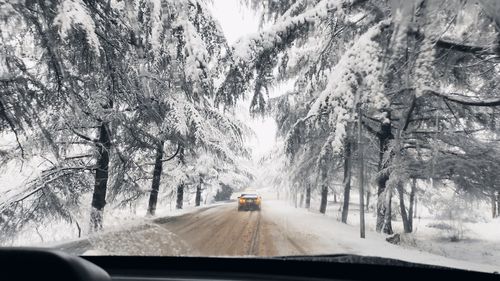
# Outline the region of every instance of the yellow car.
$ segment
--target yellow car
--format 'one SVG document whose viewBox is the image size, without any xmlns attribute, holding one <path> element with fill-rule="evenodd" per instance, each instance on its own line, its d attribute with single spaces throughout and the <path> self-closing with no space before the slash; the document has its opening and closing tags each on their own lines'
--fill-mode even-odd
<svg viewBox="0 0 500 281">
<path fill-rule="evenodd" d="M 261 202 L 262 200 L 260 196 L 256 194 L 252 193 L 253 194 L 240 194 L 242 195 L 238 197 L 238 211 L 247 210 L 256 210 L 260 211 L 261 209 Z"/>
</svg>

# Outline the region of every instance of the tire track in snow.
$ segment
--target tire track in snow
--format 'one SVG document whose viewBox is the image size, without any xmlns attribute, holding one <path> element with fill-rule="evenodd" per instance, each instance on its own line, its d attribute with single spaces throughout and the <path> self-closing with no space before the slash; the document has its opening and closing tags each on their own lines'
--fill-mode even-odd
<svg viewBox="0 0 500 281">
<path fill-rule="evenodd" d="M 248 255 L 259 255 L 259 240 L 260 232 L 261 218 L 261 214 L 260 211 L 257 217 L 257 221 L 252 234 L 250 244 L 248 251 Z"/>
</svg>

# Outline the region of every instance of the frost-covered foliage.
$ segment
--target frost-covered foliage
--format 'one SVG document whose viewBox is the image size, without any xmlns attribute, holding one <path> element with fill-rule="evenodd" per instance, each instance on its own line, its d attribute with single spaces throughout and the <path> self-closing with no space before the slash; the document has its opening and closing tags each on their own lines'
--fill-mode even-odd
<svg viewBox="0 0 500 281">
<path fill-rule="evenodd" d="M 455 189 L 489 200 L 497 195 L 495 184 L 482 182 L 479 178 L 496 178 L 489 167 L 496 167 L 497 152 L 490 148 L 497 133 L 497 107 L 500 103 L 498 95 L 498 41 L 500 29 L 492 1 L 329 1 L 287 1 L 275 7 L 268 3 L 250 2 L 263 10 L 267 21 L 262 31 L 241 40 L 234 47 L 233 65 L 227 73 L 226 80 L 218 92 L 220 100 L 228 100 L 223 96 L 232 90 L 252 93 L 251 112 L 268 111 L 277 119 L 279 135 L 285 137 L 285 151 L 290 161 L 288 180 L 292 182 L 303 178 L 304 170 L 315 167 L 307 173 L 318 187 L 337 169 L 344 159 L 344 193 L 348 192 L 351 170 L 357 166 L 352 161 L 359 135 L 366 146 L 365 155 L 370 171 L 376 171 L 378 210 L 377 230 L 391 233 L 391 200 L 395 189 L 400 190 L 403 205 L 410 192 L 407 183 L 415 179 L 438 181 L 451 180 Z M 272 100 L 265 97 L 268 89 L 279 83 L 291 81 L 295 83 L 294 90 Z M 477 159 L 475 151 L 490 151 L 492 158 Z M 475 182 L 482 186 L 475 190 Z M 362 132 L 357 134 L 359 124 Z"/>
<path fill-rule="evenodd" d="M 308 5 L 310 9 L 301 14 L 295 15 L 278 19 L 276 23 L 269 28 L 259 33 L 243 39 L 237 42 L 233 48 L 235 52 L 231 58 L 232 64 L 226 72 L 226 77 L 217 93 L 217 102 L 228 101 L 233 104 L 235 101 L 228 98 L 231 93 L 236 91 L 241 95 L 251 89 L 253 93 L 250 111 L 254 113 L 261 113 L 265 108 L 265 101 L 266 97 L 269 93 L 269 84 L 274 81 L 272 73 L 274 68 L 279 61 L 277 55 L 296 40 L 299 40 L 303 33 L 308 31 L 322 18 L 327 14 L 328 9 L 335 8 L 329 1 L 323 1 L 317 5 L 309 3 Z"/>
<path fill-rule="evenodd" d="M 60 35 L 64 38 L 75 28 L 81 29 L 85 34 L 88 45 L 93 48 L 96 53 L 99 53 L 101 48 L 99 39 L 97 38 L 95 22 L 94 22 L 88 9 L 82 0 L 64 0 L 58 7 L 57 15 L 54 20 L 54 25 L 60 28 Z"/>
<path fill-rule="evenodd" d="M 383 92 L 384 88 L 381 82 L 382 68 L 382 58 L 380 58 L 382 48 L 376 39 L 387 25 L 387 23 L 382 23 L 373 27 L 361 36 L 357 41 L 342 57 L 333 70 L 327 77 L 328 83 L 312 106 L 308 114 L 305 118 L 327 118 L 330 128 L 329 144 L 335 153 L 341 148 L 343 140 L 346 136 L 348 122 L 356 120 L 356 106 L 363 103 L 363 110 L 370 111 L 378 111 L 388 106 L 388 102 Z"/>
<path fill-rule="evenodd" d="M 58 1 L 24 1 L 1 3 L 2 13 L 8 13 L 8 19 L 2 16 L 1 29 L 4 44 L 1 48 L 0 103 L 0 130 L 13 134 L 18 143 L 5 152 L 8 157 L 2 159 L 2 165 L 13 165 L 10 160 L 22 157 L 24 161 L 31 161 L 39 156 L 43 158 L 37 177 L 18 186 L 0 202 L 0 211 L 3 215 L 0 225 L 3 235 L 12 235 L 24 227 L 35 227 L 51 218 L 77 224 L 80 230 L 87 231 L 87 224 L 80 225 L 83 218 L 87 219 L 90 211 L 90 230 L 102 229 L 104 206 L 134 206 L 144 195 L 157 194 L 161 184 L 162 200 L 178 193 L 177 200 L 184 201 L 178 185 L 190 190 L 189 183 L 194 175 L 208 174 L 213 178 L 213 173 L 200 172 L 199 168 L 220 167 L 244 181 L 250 174 L 235 168 L 240 158 L 249 156 L 243 140 L 249 129 L 229 113 L 220 111 L 214 104 L 214 82 L 223 69 L 224 57 L 231 52 L 219 25 L 209 12 L 204 1 L 99 1 L 62 0 Z M 195 164 L 200 155 L 214 159 L 210 167 L 209 162 Z M 163 174 L 162 162 L 167 163 Z M 197 164 L 197 169 L 187 169 Z"/>
</svg>

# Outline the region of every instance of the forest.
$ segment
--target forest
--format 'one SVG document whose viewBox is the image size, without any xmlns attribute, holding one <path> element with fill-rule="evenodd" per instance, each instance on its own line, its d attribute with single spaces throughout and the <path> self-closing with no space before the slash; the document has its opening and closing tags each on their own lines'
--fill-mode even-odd
<svg viewBox="0 0 500 281">
<path fill-rule="evenodd" d="M 401 221 L 405 233 L 411 233 L 417 208 L 425 202 L 449 213 L 470 213 L 475 202 L 489 206 L 488 217 L 494 219 L 500 215 L 500 65 L 500 2 L 493 0 L 281 0 L 239 0 L 239 4 L 259 12 L 261 29 L 230 44 L 210 8 L 211 0 L 0 0 L 0 173 L 14 178 L 0 186 L 0 244 L 18 244 L 20 233 L 40 233 L 63 225 L 72 229 L 69 238 L 102 231 L 118 210 L 154 217 L 158 208 L 173 204 L 175 209 L 206 204 L 258 181 L 297 206 L 327 213 L 328 201 L 340 202 L 340 221 L 347 224 L 353 195 L 357 196 L 359 211 L 376 214 L 375 231 L 393 235 L 393 221 Z M 254 118 L 272 118 L 277 126 L 276 147 L 262 159 L 253 159 L 248 141 L 254 134 L 247 122 L 237 117 L 238 104 L 249 101 L 248 113 Z M 293 88 L 274 97 L 270 94 L 278 85 L 292 84 Z M 19 172 L 25 166 L 37 167 L 28 177 Z"/>
</svg>

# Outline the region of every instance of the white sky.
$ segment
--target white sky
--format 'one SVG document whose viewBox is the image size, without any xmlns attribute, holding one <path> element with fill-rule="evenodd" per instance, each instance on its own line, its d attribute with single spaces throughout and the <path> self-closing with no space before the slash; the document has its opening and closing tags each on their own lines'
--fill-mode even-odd
<svg viewBox="0 0 500 281">
<path fill-rule="evenodd" d="M 213 0 L 213 4 L 211 8 L 211 11 L 215 18 L 217 18 L 225 34 L 229 44 L 233 44 L 239 38 L 249 34 L 258 32 L 258 25 L 259 25 L 257 13 L 239 3 L 239 0 Z"/>
<path fill-rule="evenodd" d="M 238 0 L 214 0 L 211 10 L 215 18 L 217 18 L 225 34 L 230 45 L 234 43 L 240 38 L 259 31 L 259 15 L 250 9 L 240 4 Z M 256 133 L 256 139 L 249 141 L 249 145 L 253 148 L 253 157 L 255 161 L 270 151 L 276 143 L 275 137 L 276 131 L 276 125 L 273 119 L 269 117 L 252 119 L 249 114 L 249 109 L 250 99 L 242 102 L 237 111 L 238 117 L 246 122 Z M 272 92 L 271 96 L 275 96 Z"/>
</svg>

